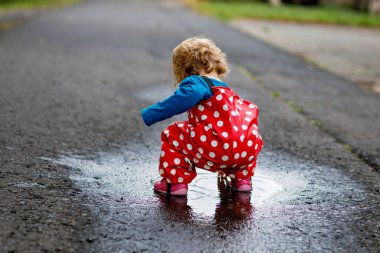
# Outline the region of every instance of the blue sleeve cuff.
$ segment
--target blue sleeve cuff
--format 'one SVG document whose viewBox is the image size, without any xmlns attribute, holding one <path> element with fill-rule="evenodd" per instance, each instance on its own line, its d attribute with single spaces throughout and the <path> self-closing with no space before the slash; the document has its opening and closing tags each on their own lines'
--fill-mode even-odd
<svg viewBox="0 0 380 253">
<path fill-rule="evenodd" d="M 149 126 L 153 124 L 154 123 L 149 114 L 149 107 L 147 108 L 145 108 L 141 110 L 141 115 L 144 122 L 147 126 Z"/>
</svg>

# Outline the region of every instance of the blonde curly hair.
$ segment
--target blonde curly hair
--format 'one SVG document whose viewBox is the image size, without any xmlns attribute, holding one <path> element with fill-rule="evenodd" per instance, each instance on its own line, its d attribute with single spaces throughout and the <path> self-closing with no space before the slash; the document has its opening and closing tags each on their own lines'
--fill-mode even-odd
<svg viewBox="0 0 380 253">
<path fill-rule="evenodd" d="M 175 81 L 175 85 L 181 82 L 185 78 L 191 75 L 199 75 L 200 71 L 204 71 L 205 73 L 209 73 L 215 70 L 218 74 L 220 78 L 225 78 L 229 71 L 226 56 L 215 44 L 212 40 L 206 38 L 200 37 L 192 37 L 181 42 L 178 46 L 174 48 L 173 52 L 172 61 L 172 68 L 174 76 Z"/>
</svg>

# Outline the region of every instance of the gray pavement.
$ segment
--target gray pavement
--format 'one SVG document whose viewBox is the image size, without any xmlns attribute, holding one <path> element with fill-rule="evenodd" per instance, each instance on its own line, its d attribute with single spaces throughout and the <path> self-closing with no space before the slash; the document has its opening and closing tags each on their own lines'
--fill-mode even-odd
<svg viewBox="0 0 380 253">
<path fill-rule="evenodd" d="M 373 94 L 362 90 L 355 85 L 218 22 L 195 14 L 169 1 L 108 1 L 94 0 L 63 10 L 50 12 L 14 29 L 0 33 L 0 165 L 0 216 L 2 227 L 0 231 L 0 252 L 133 252 L 236 252 L 269 252 L 285 250 L 291 252 L 378 252 L 380 229 L 379 202 L 380 182 L 378 173 L 379 99 Z M 243 97 L 255 101 L 261 109 L 261 129 L 266 145 L 260 158 L 255 190 L 251 196 L 237 196 L 216 187 L 216 179 L 204 174 L 192 185 L 187 199 L 174 199 L 169 204 L 151 191 L 151 183 L 155 180 L 160 131 L 171 119 L 149 128 L 142 125 L 138 110 L 171 93 L 170 62 L 172 48 L 185 38 L 199 34 L 208 35 L 227 53 L 233 71 L 227 80 Z"/>
</svg>

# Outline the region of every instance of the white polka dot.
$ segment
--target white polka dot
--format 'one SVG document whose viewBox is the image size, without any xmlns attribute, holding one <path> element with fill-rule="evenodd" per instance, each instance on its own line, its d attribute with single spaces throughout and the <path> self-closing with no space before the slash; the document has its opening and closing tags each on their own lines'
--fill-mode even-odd
<svg viewBox="0 0 380 253">
<path fill-rule="evenodd" d="M 214 113 L 214 117 L 218 118 L 220 115 L 218 111 L 215 111 Z"/>
<path fill-rule="evenodd" d="M 200 138 L 201 141 L 204 142 L 208 139 L 207 138 L 205 135 L 202 135 Z"/>
<path fill-rule="evenodd" d="M 246 125 L 242 125 L 242 129 L 245 130 L 249 129 L 248 128 L 248 126 Z"/>
<path fill-rule="evenodd" d="M 252 109 L 256 107 L 252 104 L 249 104 L 248 107 Z"/>
<path fill-rule="evenodd" d="M 185 150 L 183 150 L 183 153 L 186 155 L 189 153 Z"/>
<path fill-rule="evenodd" d="M 227 165 L 221 165 L 220 168 L 225 169 L 223 168 L 227 168 Z"/>
<path fill-rule="evenodd" d="M 252 120 L 250 118 L 246 117 L 245 116 L 245 121 L 251 122 L 250 121 Z"/>
<path fill-rule="evenodd" d="M 230 96 L 229 99 L 232 103 L 233 101 L 233 96 Z"/>
<path fill-rule="evenodd" d="M 213 162 L 209 161 L 206 163 L 210 166 L 213 166 L 214 165 Z"/>
<path fill-rule="evenodd" d="M 222 135 L 223 137 L 227 138 L 228 137 L 228 133 L 227 132 L 223 132 Z"/>
<path fill-rule="evenodd" d="M 240 156 L 239 153 L 237 153 L 234 155 L 234 159 L 239 159 Z"/>
<path fill-rule="evenodd" d="M 240 98 L 238 101 L 239 104 L 243 104 L 243 102 Z"/>
<path fill-rule="evenodd" d="M 254 129 L 252 132 L 253 135 L 257 136 L 257 130 Z"/>
<path fill-rule="evenodd" d="M 180 162 L 180 159 L 179 158 L 175 158 L 174 162 L 177 166 Z"/>
<path fill-rule="evenodd" d="M 230 158 L 228 156 L 224 155 L 223 157 L 222 155 L 222 160 L 225 161 L 226 161 Z"/>
<path fill-rule="evenodd" d="M 204 165 L 204 169 L 209 170 L 210 168 L 210 166 L 208 165 Z"/>
<path fill-rule="evenodd" d="M 237 107 L 240 111 L 241 109 L 241 108 L 238 104 Z"/>
<path fill-rule="evenodd" d="M 229 148 L 229 144 L 228 143 L 224 143 L 223 146 L 224 149 L 228 149 Z"/>
<path fill-rule="evenodd" d="M 233 143 L 233 148 L 236 148 L 237 146 L 237 142 L 235 140 Z"/>
<path fill-rule="evenodd" d="M 161 157 L 164 157 L 165 156 L 165 152 L 163 151 L 161 151 Z"/>
<path fill-rule="evenodd" d="M 244 150 L 241 154 L 241 157 L 244 158 L 247 156 L 247 152 L 245 151 Z"/>
<path fill-rule="evenodd" d="M 191 163 L 190 159 L 186 157 L 185 160 L 185 162 L 190 164 Z"/>
<path fill-rule="evenodd" d="M 198 109 L 201 111 L 203 111 L 204 110 L 204 106 L 200 105 L 198 105 Z"/>
<path fill-rule="evenodd" d="M 196 132 L 192 131 L 191 130 L 190 135 L 193 139 L 195 137 L 195 133 Z"/>
<path fill-rule="evenodd" d="M 210 101 L 208 102 L 207 103 L 208 106 L 212 106 L 212 102 Z"/>
<path fill-rule="evenodd" d="M 191 174 L 189 172 L 185 172 L 184 174 L 185 176 L 189 176 Z"/>
<path fill-rule="evenodd" d="M 231 167 L 234 168 L 238 167 L 237 166 L 237 164 L 235 164 Z"/>
<path fill-rule="evenodd" d="M 207 118 L 207 116 L 206 115 L 202 115 L 201 118 L 202 120 L 206 120 Z"/>
<path fill-rule="evenodd" d="M 170 152 L 174 153 L 175 151 L 171 149 L 170 148 Z"/>
<path fill-rule="evenodd" d="M 210 123 L 209 122 L 208 126 L 211 130 L 212 128 L 212 124 Z"/>
<path fill-rule="evenodd" d="M 217 147 L 218 143 L 218 142 L 214 140 L 214 141 L 211 142 L 211 146 L 213 147 Z"/>
<path fill-rule="evenodd" d="M 166 162 L 165 163 L 164 161 L 163 166 L 165 169 L 168 165 L 168 163 Z"/>
<path fill-rule="evenodd" d="M 199 153 L 203 154 L 204 152 L 202 148 L 198 148 Z"/>
<path fill-rule="evenodd" d="M 253 144 L 252 140 L 249 140 L 247 143 L 247 144 L 250 148 Z"/>
<path fill-rule="evenodd" d="M 243 170 L 242 174 L 243 172 L 243 175 L 246 175 L 244 176 L 248 175 L 248 171 L 247 170 Z"/>
<path fill-rule="evenodd" d="M 188 150 L 192 150 L 193 148 L 191 144 L 187 144 L 187 146 Z"/>
<path fill-rule="evenodd" d="M 236 178 L 235 177 L 235 175 L 233 174 L 229 174 L 228 177 L 232 179 Z"/>
<path fill-rule="evenodd" d="M 254 156 L 250 156 L 248 160 L 251 161 L 254 159 Z"/>
<path fill-rule="evenodd" d="M 255 145 L 255 150 L 257 150 L 258 146 L 258 144 Z"/>
<path fill-rule="evenodd" d="M 222 101 L 222 95 L 220 94 L 216 96 L 216 100 L 220 101 L 221 99 Z"/>
<path fill-rule="evenodd" d="M 160 169 L 159 172 L 160 175 L 163 175 L 164 174 L 164 170 L 162 169 Z"/>
<path fill-rule="evenodd" d="M 229 109 L 228 110 L 228 105 L 226 104 L 224 104 L 222 108 L 223 108 L 224 111 L 228 111 Z"/>
<path fill-rule="evenodd" d="M 179 138 L 182 140 L 184 140 L 184 138 L 183 134 L 180 134 Z"/>
<path fill-rule="evenodd" d="M 197 158 L 193 158 L 193 160 L 195 163 L 199 163 L 199 160 Z"/>
<path fill-rule="evenodd" d="M 183 182 L 183 178 L 181 177 L 179 177 L 178 180 L 179 183 L 182 183 Z"/>
<path fill-rule="evenodd" d="M 242 169 L 246 167 L 246 165 L 244 165 L 239 168 Z"/>
<path fill-rule="evenodd" d="M 176 173 L 176 170 L 174 169 L 172 169 L 170 173 L 173 175 L 177 174 Z"/>
<path fill-rule="evenodd" d="M 237 132 L 239 130 L 237 126 L 233 126 L 234 130 Z"/>
<path fill-rule="evenodd" d="M 199 122 L 199 118 L 196 116 L 195 118 L 196 122 Z"/>
<path fill-rule="evenodd" d="M 201 159 L 202 156 L 200 155 L 202 154 L 196 153 L 196 157 L 199 159 Z"/>
<path fill-rule="evenodd" d="M 245 113 L 250 116 L 252 115 L 252 112 L 248 111 Z"/>
<path fill-rule="evenodd" d="M 232 111 L 231 114 L 232 116 L 236 116 L 237 115 L 235 111 Z"/>
<path fill-rule="evenodd" d="M 167 183 L 171 183 L 171 181 L 168 177 L 166 180 L 167 180 Z"/>
<path fill-rule="evenodd" d="M 177 147 L 179 144 L 177 141 L 173 141 L 173 145 Z"/>
<path fill-rule="evenodd" d="M 211 128 L 208 126 L 206 126 L 204 127 L 205 131 L 207 131 Z"/>
<path fill-rule="evenodd" d="M 209 155 L 211 158 L 215 158 L 215 156 L 216 156 L 214 152 L 210 152 Z"/>
<path fill-rule="evenodd" d="M 224 125 L 223 121 L 218 121 L 217 124 L 218 127 L 222 127 Z"/>
<path fill-rule="evenodd" d="M 178 124 L 178 127 L 183 127 L 184 125 L 185 124 L 182 123 Z"/>
<path fill-rule="evenodd" d="M 240 137 L 240 141 L 243 142 L 245 137 L 246 136 L 242 135 Z"/>
<path fill-rule="evenodd" d="M 167 134 L 165 135 L 169 134 L 169 130 L 164 130 L 164 134 Z"/>
</svg>

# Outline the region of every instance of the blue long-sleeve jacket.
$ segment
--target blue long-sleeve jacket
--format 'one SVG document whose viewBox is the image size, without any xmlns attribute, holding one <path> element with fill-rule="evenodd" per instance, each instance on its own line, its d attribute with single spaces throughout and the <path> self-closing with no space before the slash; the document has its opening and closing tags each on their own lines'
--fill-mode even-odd
<svg viewBox="0 0 380 253">
<path fill-rule="evenodd" d="M 162 101 L 141 110 L 141 114 L 145 124 L 149 126 L 159 121 L 169 118 L 173 116 L 184 112 L 188 110 L 194 106 L 202 100 L 206 100 L 213 96 L 212 91 L 206 82 L 199 75 L 193 75 L 186 78 L 180 83 L 179 88 L 175 91 L 173 95 Z M 228 85 L 223 82 L 210 78 L 214 85 L 215 86 L 223 86 L 228 87 Z"/>
</svg>

